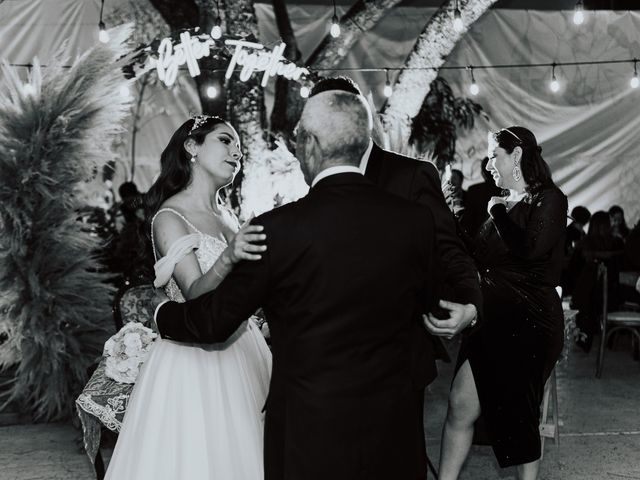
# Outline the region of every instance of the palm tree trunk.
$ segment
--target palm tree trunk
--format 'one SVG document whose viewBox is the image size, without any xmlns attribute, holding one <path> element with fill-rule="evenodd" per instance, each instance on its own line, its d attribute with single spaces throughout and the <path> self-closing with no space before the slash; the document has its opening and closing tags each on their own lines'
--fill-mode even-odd
<svg viewBox="0 0 640 480">
<path fill-rule="evenodd" d="M 449 0 L 430 19 L 414 45 L 413 49 L 404 64 L 405 70 L 401 71 L 394 87 L 394 92 L 388 101 L 384 113 L 383 121 L 388 130 L 391 126 L 400 131 L 403 138 L 408 140 L 410 135 L 411 120 L 416 116 L 429 90 L 431 82 L 438 76 L 438 69 L 442 66 L 460 38 L 466 33 L 466 29 L 483 15 L 496 0 L 461 0 L 457 2 Z M 453 27 L 453 13 L 456 2 L 461 12 L 465 28 L 462 32 L 457 32 Z"/>
<path fill-rule="evenodd" d="M 297 89 L 293 88 L 296 83 L 278 75 L 276 79 L 275 88 L 274 104 L 270 119 L 270 127 L 272 132 L 285 134 L 285 136 L 290 135 L 301 112 L 303 103 Z M 301 58 L 301 54 L 298 48 L 297 41 L 290 20 L 286 6 L 285 0 L 272 0 L 276 22 L 281 39 L 286 44 L 286 48 L 284 52 L 284 57 L 291 62 L 298 63 Z"/>
<path fill-rule="evenodd" d="M 268 170 L 261 160 L 268 148 L 263 129 L 265 113 L 263 90 L 259 82 L 261 77 L 254 75 L 246 82 L 240 81 L 235 74 L 228 82 L 227 92 L 228 96 L 228 117 L 239 133 L 243 147 L 244 157 L 243 175 L 241 188 L 239 196 L 240 216 L 245 219 L 251 212 L 259 210 L 258 206 L 262 182 L 271 180 L 265 174 Z M 224 7 L 227 32 L 235 36 L 244 36 L 251 35 L 255 38 L 259 38 L 257 20 L 252 0 L 226 0 Z"/>
</svg>

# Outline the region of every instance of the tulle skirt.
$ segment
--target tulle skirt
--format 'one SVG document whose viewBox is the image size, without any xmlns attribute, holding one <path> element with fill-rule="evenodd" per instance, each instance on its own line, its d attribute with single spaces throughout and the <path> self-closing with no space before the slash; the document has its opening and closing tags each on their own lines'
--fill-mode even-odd
<svg viewBox="0 0 640 480">
<path fill-rule="evenodd" d="M 259 480 L 263 478 L 263 408 L 268 390 L 271 367 L 271 354 L 258 327 L 250 320 L 243 323 L 227 342 L 209 346 L 180 344 L 169 340 L 157 339 L 143 366 L 132 393 L 119 437 L 106 474 L 106 480 Z"/>
</svg>

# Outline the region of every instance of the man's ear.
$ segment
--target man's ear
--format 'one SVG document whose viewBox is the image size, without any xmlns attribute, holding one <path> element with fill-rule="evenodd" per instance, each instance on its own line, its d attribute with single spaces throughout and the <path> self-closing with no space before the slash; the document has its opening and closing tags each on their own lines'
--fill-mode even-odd
<svg viewBox="0 0 640 480">
<path fill-rule="evenodd" d="M 198 145 L 194 139 L 192 138 L 187 138 L 184 142 L 183 147 L 184 145 L 185 150 L 192 156 L 197 155 L 198 151 Z"/>
</svg>

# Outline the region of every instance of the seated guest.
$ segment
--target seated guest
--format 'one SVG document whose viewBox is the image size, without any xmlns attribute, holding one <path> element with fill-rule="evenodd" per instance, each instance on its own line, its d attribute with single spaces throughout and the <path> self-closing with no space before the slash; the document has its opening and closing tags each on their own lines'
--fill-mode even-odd
<svg viewBox="0 0 640 480">
<path fill-rule="evenodd" d="M 598 314 L 602 305 L 602 289 L 598 280 L 598 264 L 602 262 L 607 266 L 609 282 L 608 286 L 609 306 L 612 310 L 618 305 L 617 281 L 620 269 L 620 260 L 624 245 L 621 239 L 613 236 L 610 219 L 608 213 L 603 211 L 598 211 L 591 216 L 588 232 L 578 248 L 581 249 L 584 265 L 577 279 L 572 300 L 572 307 L 579 310 L 576 319 L 577 327 L 587 336 L 576 343 L 588 353 L 593 341 L 593 337 L 600 329 Z"/>
<path fill-rule="evenodd" d="M 627 281 L 620 283 L 620 300 L 623 302 L 631 302 L 640 304 L 640 225 L 640 221 L 630 231 L 626 240 L 622 262 L 622 271 L 626 272 Z"/>
<path fill-rule="evenodd" d="M 583 256 L 580 247 L 585 236 L 585 228 L 591 217 L 590 211 L 586 207 L 578 206 L 572 210 L 571 215 L 572 221 L 568 226 L 565 241 L 563 274 L 562 272 L 561 285 L 565 295 L 571 295 L 575 286 L 576 280 L 583 266 Z"/>
<path fill-rule="evenodd" d="M 614 237 L 622 239 L 624 241 L 627 237 L 629 233 L 629 229 L 626 223 L 624 216 L 624 212 L 622 208 L 617 205 L 613 205 L 609 210 L 609 214 L 611 221 L 612 229 L 612 233 Z"/>
<path fill-rule="evenodd" d="M 480 227 L 488 218 L 487 205 L 492 196 L 500 196 L 503 190 L 496 186 L 492 176 L 486 169 L 489 160 L 487 156 L 481 160 L 481 173 L 483 178 L 482 182 L 470 186 L 465 195 L 464 212 L 460 220 L 465 231 L 472 237 L 476 234 Z"/>
</svg>

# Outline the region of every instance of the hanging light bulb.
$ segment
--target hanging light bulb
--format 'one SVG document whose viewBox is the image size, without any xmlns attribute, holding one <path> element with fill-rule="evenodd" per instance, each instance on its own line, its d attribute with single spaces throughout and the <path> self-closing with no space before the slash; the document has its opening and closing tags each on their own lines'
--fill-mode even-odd
<svg viewBox="0 0 640 480">
<path fill-rule="evenodd" d="M 549 84 L 549 88 L 553 93 L 557 93 L 560 89 L 560 84 L 556 78 L 555 73 L 555 69 L 556 63 L 552 64 L 552 78 Z"/>
<path fill-rule="evenodd" d="M 341 32 L 340 29 L 339 20 L 338 18 L 335 14 L 332 19 L 332 25 L 331 23 L 330 33 L 333 38 L 335 38 L 339 37 Z"/>
<path fill-rule="evenodd" d="M 211 85 L 207 87 L 206 92 L 207 97 L 212 99 L 217 97 L 218 95 L 218 90 L 215 86 Z"/>
<path fill-rule="evenodd" d="M 469 68 L 471 76 L 471 83 L 469 87 L 469 90 L 470 94 L 474 96 L 478 95 L 480 89 L 475 80 L 473 71 L 473 67 L 469 66 L 468 68 Z"/>
<path fill-rule="evenodd" d="M 217 16 L 214 21 L 214 26 L 213 26 L 210 34 L 212 38 L 216 40 L 221 38 L 222 34 L 221 21 L 221 17 Z"/>
<path fill-rule="evenodd" d="M 463 21 L 461 12 L 458 7 L 458 3 L 456 0 L 453 16 L 454 17 L 453 22 L 453 26 L 455 31 L 458 32 L 462 32 L 464 29 L 464 23 Z"/>
<path fill-rule="evenodd" d="M 300 96 L 303 98 L 308 98 L 310 94 L 310 89 L 306 86 L 302 86 L 300 89 Z"/>
<path fill-rule="evenodd" d="M 104 0 L 101 0 L 101 6 L 98 27 L 99 25 L 99 35 L 98 37 L 100 42 L 104 43 L 108 43 L 110 39 L 109 33 L 106 31 L 106 27 L 104 21 L 103 23 L 103 18 Z"/>
<path fill-rule="evenodd" d="M 640 79 L 638 78 L 637 67 L 637 59 L 634 59 L 634 74 L 630 81 L 630 87 L 634 89 L 638 88 L 640 85 Z"/>
<path fill-rule="evenodd" d="M 102 23 L 102 20 L 99 24 L 99 41 L 103 43 L 108 43 L 110 39 L 109 33 L 106 31 L 106 27 L 103 21 Z"/>
<path fill-rule="evenodd" d="M 583 0 L 578 0 L 575 6 L 575 10 L 573 18 L 573 21 L 575 25 L 580 25 L 584 22 L 585 16 L 584 18 L 584 13 Z"/>
<path fill-rule="evenodd" d="M 390 82 L 389 73 L 388 69 L 385 69 L 386 79 L 386 80 L 383 92 L 384 96 L 388 98 L 391 97 L 392 93 L 393 93 L 393 89 Z"/>
<path fill-rule="evenodd" d="M 336 38 L 340 36 L 340 28 L 339 19 L 337 15 L 337 12 L 335 0 L 333 0 L 333 12 L 332 23 L 330 29 L 330 35 L 334 38 Z"/>
</svg>

